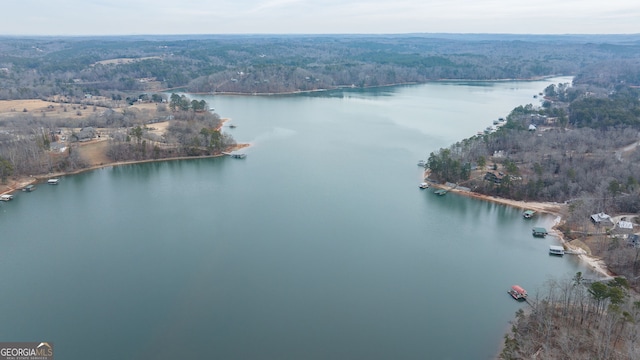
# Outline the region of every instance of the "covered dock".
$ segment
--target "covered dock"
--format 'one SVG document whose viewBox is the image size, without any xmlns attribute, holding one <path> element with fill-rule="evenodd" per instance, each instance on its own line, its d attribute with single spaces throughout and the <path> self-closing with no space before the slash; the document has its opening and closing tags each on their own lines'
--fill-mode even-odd
<svg viewBox="0 0 640 360">
<path fill-rule="evenodd" d="M 545 229 L 547 228 L 539 227 L 534 227 L 532 230 L 532 232 L 533 236 L 540 237 L 545 237 L 548 233 L 549 232 Z"/>
<path fill-rule="evenodd" d="M 554 245 L 550 245 L 549 248 L 549 254 L 552 255 L 557 255 L 561 256 L 565 254 L 565 250 L 563 246 Z"/>
<path fill-rule="evenodd" d="M 447 192 L 447 190 L 443 189 L 437 189 L 439 190 L 435 190 L 434 193 L 435 194 L 439 196 L 442 196 L 446 194 Z"/>
</svg>

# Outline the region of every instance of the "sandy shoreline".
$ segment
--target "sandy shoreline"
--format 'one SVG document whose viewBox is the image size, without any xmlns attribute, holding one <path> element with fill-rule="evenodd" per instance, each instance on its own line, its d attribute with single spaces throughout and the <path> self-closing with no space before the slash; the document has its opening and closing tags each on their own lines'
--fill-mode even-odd
<svg viewBox="0 0 640 360">
<path fill-rule="evenodd" d="M 566 211 L 566 204 L 554 203 L 520 201 L 480 194 L 470 191 L 452 188 L 441 184 L 436 184 L 432 182 L 430 186 L 441 189 L 446 189 L 447 191 L 480 200 L 492 202 L 509 206 L 525 210 L 533 210 L 538 212 L 556 216 L 554 224 L 550 231 L 550 234 L 557 237 L 565 247 L 577 253 L 576 255 L 590 267 L 595 272 L 600 275 L 605 279 L 609 279 L 615 276 L 608 268 L 606 264 L 599 258 L 588 255 L 583 249 L 577 248 L 568 243 L 561 232 L 557 228 L 562 222 L 562 218 L 564 211 Z"/>
<path fill-rule="evenodd" d="M 539 202 L 533 202 L 519 201 L 480 194 L 465 190 L 457 189 L 452 189 L 448 186 L 431 182 L 432 187 L 440 189 L 446 189 L 447 191 L 480 200 L 492 202 L 509 206 L 524 210 L 530 210 L 555 216 L 554 224 L 549 233 L 559 239 L 564 246 L 576 252 L 580 260 L 587 264 L 587 266 L 602 277 L 600 280 L 608 280 L 613 278 L 614 274 L 608 269 L 606 264 L 600 259 L 589 255 L 583 250 L 570 245 L 566 240 L 561 232 L 557 228 L 562 222 L 562 215 L 566 208 L 565 204 Z M 503 340 L 499 342 L 496 354 L 494 359 L 499 359 L 505 345 Z M 505 327 L 504 335 L 511 335 L 511 329 L 512 323 L 510 322 Z"/>
</svg>

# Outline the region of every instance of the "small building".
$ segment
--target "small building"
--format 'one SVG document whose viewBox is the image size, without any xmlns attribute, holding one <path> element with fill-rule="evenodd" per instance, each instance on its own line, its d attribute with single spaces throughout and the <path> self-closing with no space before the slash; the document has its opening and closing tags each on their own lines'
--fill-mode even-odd
<svg viewBox="0 0 640 360">
<path fill-rule="evenodd" d="M 542 227 L 534 227 L 532 230 L 532 232 L 533 236 L 540 237 L 545 237 L 548 233 L 546 229 Z"/>
<path fill-rule="evenodd" d="M 622 220 L 617 223 L 612 231 L 615 235 L 622 234 L 626 234 L 628 235 L 633 233 L 634 232 L 634 228 L 633 223 L 632 223 L 628 221 L 622 221 Z"/>
<path fill-rule="evenodd" d="M 552 255 L 557 255 L 561 256 L 564 255 L 565 251 L 563 246 L 551 245 L 549 247 L 549 254 Z"/>
</svg>

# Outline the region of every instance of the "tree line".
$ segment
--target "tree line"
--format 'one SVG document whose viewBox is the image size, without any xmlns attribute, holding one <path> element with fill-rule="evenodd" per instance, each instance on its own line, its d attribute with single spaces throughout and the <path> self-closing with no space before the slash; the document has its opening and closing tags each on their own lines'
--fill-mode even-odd
<svg viewBox="0 0 640 360">
<path fill-rule="evenodd" d="M 583 83 L 572 86 L 557 84 L 544 90 L 547 106 L 534 107 L 530 104 L 516 107 L 507 117 L 507 123 L 497 131 L 463 140 L 447 148 L 432 152 L 428 158 L 427 164 L 433 181 L 458 183 L 478 193 L 519 200 L 564 203 L 568 205 L 560 229 L 567 241 L 586 240 L 592 243 L 591 252 L 603 258 L 611 270 L 618 274 L 626 276 L 631 286 L 640 288 L 640 248 L 621 236 L 612 236 L 611 228 L 594 226 L 590 216 L 597 213 L 626 214 L 632 220 L 640 211 L 640 116 L 637 111 L 640 93 L 630 80 L 620 81 L 620 77 L 612 76 L 610 83 L 603 87 L 602 77 L 595 83 Z"/>
<path fill-rule="evenodd" d="M 546 359 L 586 359 L 619 360 L 636 359 L 640 357 L 640 302 L 630 294 L 628 282 L 623 278 L 618 277 L 605 282 L 594 282 L 584 278 L 579 271 L 570 279 L 551 279 L 530 299 L 531 309 L 518 309 L 510 334 L 505 335 L 504 346 L 499 355 L 499 359 L 512 360 L 537 358 Z"/>
<path fill-rule="evenodd" d="M 639 148 L 634 146 L 640 139 L 640 91 L 634 87 L 611 84 L 611 88 L 598 88 L 594 86 L 558 84 L 545 89 L 547 106 L 535 107 L 530 104 L 516 107 L 506 118 L 506 124 L 494 132 L 473 137 L 431 153 L 428 158 L 427 165 L 434 180 L 462 183 L 480 193 L 530 201 L 570 202 L 584 198 L 593 199 L 594 212 L 604 211 L 629 213 L 640 211 L 640 166 L 636 160 L 640 157 Z M 492 171 L 497 173 L 489 177 L 485 174 Z"/>
<path fill-rule="evenodd" d="M 86 94 L 107 96 L 179 87 L 189 92 L 277 93 L 348 87 L 367 87 L 406 83 L 420 83 L 442 79 L 492 80 L 497 79 L 526 79 L 555 74 L 576 75 L 582 68 L 601 69 L 603 63 L 608 62 L 607 68 L 625 67 L 623 62 L 639 58 L 640 46 L 627 36 L 612 37 L 490 36 L 480 39 L 473 36 L 447 36 L 435 34 L 420 35 L 356 36 L 246 36 L 172 37 L 22 38 L 0 38 L 0 99 L 44 98 L 55 95 L 64 95 L 79 98 Z M 623 70 L 612 70 L 607 76 L 634 76 Z M 593 46 L 596 41 L 608 41 L 607 46 Z M 592 80 L 586 72 L 579 79 Z"/>
</svg>

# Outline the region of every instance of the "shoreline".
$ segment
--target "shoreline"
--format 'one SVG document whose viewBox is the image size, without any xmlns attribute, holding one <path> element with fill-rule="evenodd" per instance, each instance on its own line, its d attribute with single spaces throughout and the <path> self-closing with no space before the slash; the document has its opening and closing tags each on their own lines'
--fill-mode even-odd
<svg viewBox="0 0 640 360">
<path fill-rule="evenodd" d="M 565 239 L 563 234 L 557 228 L 562 222 L 563 211 L 566 210 L 566 204 L 539 202 L 530 202 L 514 200 L 481 194 L 471 191 L 454 188 L 428 180 L 429 169 L 427 169 L 424 175 L 424 179 L 429 182 L 432 187 L 439 189 L 443 189 L 462 196 L 512 207 L 524 210 L 531 210 L 550 215 L 557 217 L 556 218 L 549 234 L 558 238 L 562 245 L 575 252 L 579 260 L 584 263 L 595 273 L 601 276 L 600 281 L 609 280 L 616 275 L 610 271 L 605 262 L 598 258 L 588 255 L 583 249 L 574 247 Z M 515 318 L 505 325 L 504 335 L 498 345 L 494 359 L 499 359 L 505 345 L 504 340 L 504 336 L 511 335 L 511 327 Z M 526 312 L 531 309 L 525 309 Z"/>
<path fill-rule="evenodd" d="M 362 87 L 350 85 L 339 85 L 332 88 L 324 88 L 309 90 L 296 90 L 277 92 L 244 92 L 222 91 L 199 92 L 179 91 L 191 94 L 202 95 L 244 96 L 269 96 L 288 95 L 309 94 L 349 89 L 358 89 L 365 90 L 370 89 L 385 88 L 397 86 L 419 85 L 432 83 L 453 82 L 504 82 L 521 81 L 525 82 L 530 81 L 538 81 L 557 77 L 570 76 L 572 75 L 556 75 L 546 75 L 527 78 L 515 78 L 493 79 L 434 79 L 423 82 L 405 82 Z M 159 92 L 166 92 L 172 89 L 159 90 Z M 172 88 L 179 90 L 184 88 L 177 88 Z"/>
<path fill-rule="evenodd" d="M 556 216 L 556 220 L 550 230 L 550 234 L 558 238 L 562 245 L 568 248 L 572 251 L 575 251 L 580 261 L 584 262 L 590 269 L 601 276 L 605 281 L 612 278 L 616 275 L 609 270 L 606 264 L 602 259 L 587 254 L 583 249 L 573 246 L 565 239 L 563 234 L 557 228 L 562 222 L 563 211 L 567 209 L 565 204 L 546 202 L 530 202 L 514 200 L 476 193 L 472 191 L 463 190 L 455 188 L 452 189 L 447 185 L 430 182 L 432 187 L 445 190 L 464 196 L 479 200 L 491 202 L 516 208 L 523 210 L 533 210 L 540 213 Z"/>
<path fill-rule="evenodd" d="M 538 202 L 532 202 L 520 201 L 475 193 L 472 191 L 457 189 L 450 189 L 450 187 L 443 184 L 438 184 L 430 181 L 431 186 L 435 188 L 442 189 L 464 196 L 479 200 L 491 202 L 524 210 L 531 210 L 550 215 L 556 216 L 554 223 L 548 234 L 558 238 L 562 245 L 575 252 L 579 260 L 584 263 L 595 273 L 601 276 L 600 282 L 612 279 L 615 275 L 608 268 L 605 262 L 599 258 L 588 255 L 583 249 L 573 246 L 567 242 L 562 233 L 557 228 L 562 222 L 562 213 L 566 206 L 565 204 Z M 505 345 L 504 340 L 504 336 L 511 335 L 511 326 L 516 319 L 514 318 L 505 325 L 504 335 L 498 345 L 494 359 L 499 360 Z M 532 309 L 524 309 L 525 313 Z"/>
<path fill-rule="evenodd" d="M 15 177 L 13 181 L 9 181 L 8 184 L 0 184 L 0 195 L 13 193 L 19 191 L 26 186 L 40 182 L 53 177 L 68 176 L 79 174 L 108 167 L 157 162 L 213 158 L 227 156 L 223 153 L 218 154 L 201 156 L 186 156 L 157 159 L 136 160 L 112 162 L 95 165 L 80 169 L 68 172 L 61 172 Z M 244 144 L 237 144 L 230 149 L 230 151 L 234 151 L 249 147 L 252 145 L 244 142 Z"/>
</svg>

